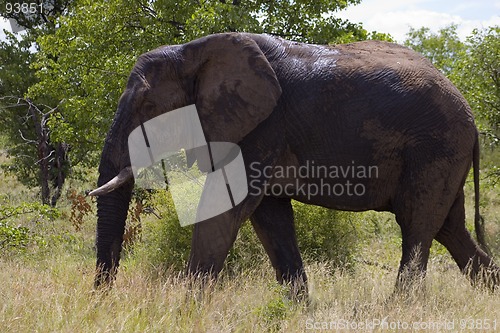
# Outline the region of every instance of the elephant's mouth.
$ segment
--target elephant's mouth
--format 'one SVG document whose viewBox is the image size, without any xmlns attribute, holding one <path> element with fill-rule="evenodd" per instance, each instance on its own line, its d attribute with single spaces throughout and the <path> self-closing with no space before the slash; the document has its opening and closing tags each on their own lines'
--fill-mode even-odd
<svg viewBox="0 0 500 333">
<path fill-rule="evenodd" d="M 98 188 L 93 190 L 88 193 L 89 196 L 99 196 L 107 194 L 115 190 L 120 187 L 128 181 L 133 178 L 133 174 L 132 167 L 128 166 L 121 170 L 118 175 L 103 185 Z"/>
</svg>

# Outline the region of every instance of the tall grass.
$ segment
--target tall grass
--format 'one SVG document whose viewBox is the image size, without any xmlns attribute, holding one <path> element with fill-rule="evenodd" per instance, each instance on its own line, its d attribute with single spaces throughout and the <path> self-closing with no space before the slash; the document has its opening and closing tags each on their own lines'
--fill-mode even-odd
<svg viewBox="0 0 500 333">
<path fill-rule="evenodd" d="M 171 247 L 158 245 L 168 240 L 160 220 L 150 214 L 143 222 L 144 234 L 140 244 L 125 251 L 114 288 L 107 293 L 93 292 L 95 217 L 86 216 L 78 233 L 69 221 L 69 203 L 65 200 L 59 205 L 63 215 L 49 220 L 20 218 L 11 224 L 28 227 L 34 238 L 19 248 L 0 249 L 0 332 L 280 332 L 336 331 L 343 332 L 391 332 L 414 331 L 447 332 L 488 331 L 500 330 L 500 291 L 492 292 L 472 287 L 443 248 L 433 245 L 427 278 L 423 286 L 407 296 L 393 295 L 401 248 L 399 232 L 391 214 L 365 213 L 353 222 L 348 220 L 342 224 L 348 232 L 339 236 L 357 243 L 346 252 L 330 247 L 342 255 L 340 264 L 317 256 L 306 256 L 306 268 L 309 279 L 309 302 L 296 302 L 289 299 L 288 288 L 277 283 L 267 258 L 247 226 L 238 242 L 219 280 L 201 289 L 197 281 L 189 281 L 180 274 L 181 268 L 176 264 L 185 260 L 185 249 L 180 248 L 173 263 L 162 263 Z M 486 190 L 483 203 L 493 251 L 498 254 L 498 242 L 491 241 L 497 238 L 500 212 L 497 189 Z M 27 199 L 34 200 L 33 194 L 10 178 L 4 178 L 0 187 L 9 191 L 0 198 L 2 203 L 16 204 Z M 306 219 L 316 215 L 325 220 L 331 217 L 320 212 L 304 210 L 299 215 Z M 312 246 L 308 234 L 302 233 L 303 246 Z M 351 232 L 352 223 L 363 225 L 364 229 Z M 177 235 L 177 240 L 188 235 L 185 228 Z M 328 242 L 320 242 L 320 246 L 330 246 Z M 471 200 L 466 211 L 471 211 Z"/>
<path fill-rule="evenodd" d="M 68 254 L 59 254 L 29 263 L 2 259 L 0 263 L 0 305 L 0 331 L 5 332 L 264 332 L 268 331 L 287 332 L 303 332 L 310 328 L 338 328 L 349 324 L 353 331 L 403 331 L 393 325 L 416 325 L 419 321 L 434 326 L 454 323 L 455 331 L 469 331 L 459 326 L 472 322 L 492 325 L 500 316 L 500 298 L 498 293 L 494 294 L 472 288 L 456 269 L 450 269 L 440 264 L 431 266 L 424 294 L 411 298 L 392 296 L 395 270 L 388 271 L 372 266 L 358 265 L 354 272 L 331 271 L 326 264 L 311 263 L 307 266 L 310 282 L 310 303 L 296 303 L 287 298 L 287 288 L 277 285 L 267 262 L 261 262 L 229 278 L 224 278 L 203 289 L 173 272 L 154 279 L 150 274 L 150 270 L 137 264 L 129 267 L 126 262 L 112 290 L 106 294 L 91 292 L 93 260 Z M 443 327 L 429 331 L 449 331 Z M 369 323 L 378 327 L 360 327 Z"/>
</svg>

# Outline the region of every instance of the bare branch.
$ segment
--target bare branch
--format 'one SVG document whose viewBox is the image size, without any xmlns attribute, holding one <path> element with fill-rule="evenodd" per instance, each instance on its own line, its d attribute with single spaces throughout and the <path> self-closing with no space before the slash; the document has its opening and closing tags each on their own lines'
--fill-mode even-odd
<svg viewBox="0 0 500 333">
<path fill-rule="evenodd" d="M 49 160 L 49 159 L 55 152 L 55 150 L 51 150 L 51 152 L 46 156 L 45 156 L 34 163 L 34 164 L 38 164 L 42 162 L 42 161 Z"/>
<path fill-rule="evenodd" d="M 21 130 L 20 129 L 18 130 L 21 137 L 26 143 L 31 144 L 37 144 L 37 141 L 35 140 L 33 140 L 25 138 Z"/>
</svg>

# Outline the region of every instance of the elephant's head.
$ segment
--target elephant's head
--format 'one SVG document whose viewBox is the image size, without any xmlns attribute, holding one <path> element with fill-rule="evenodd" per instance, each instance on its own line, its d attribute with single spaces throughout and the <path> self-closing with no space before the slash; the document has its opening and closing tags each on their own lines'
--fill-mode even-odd
<svg viewBox="0 0 500 333">
<path fill-rule="evenodd" d="M 206 140 L 238 143 L 260 123 L 270 115 L 281 93 L 279 82 L 272 68 L 256 42 L 249 36 L 241 34 L 220 34 L 205 37 L 183 45 L 162 47 L 142 55 L 137 62 L 131 74 L 125 91 L 120 99 L 118 109 L 103 148 L 99 171 L 98 189 L 92 191 L 90 195 L 98 196 L 97 257 L 97 272 L 95 286 L 112 283 L 118 265 L 125 222 L 133 184 L 127 141 L 130 133 L 144 122 L 152 118 L 187 105 L 195 104 L 197 109 Z"/>
</svg>

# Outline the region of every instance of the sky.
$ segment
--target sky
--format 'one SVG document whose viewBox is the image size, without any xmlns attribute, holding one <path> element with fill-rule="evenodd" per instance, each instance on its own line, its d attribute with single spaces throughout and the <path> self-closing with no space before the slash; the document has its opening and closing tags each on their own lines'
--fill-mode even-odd
<svg viewBox="0 0 500 333">
<path fill-rule="evenodd" d="M 358 6 L 351 6 L 336 15 L 337 16 L 355 23 L 361 23 L 366 30 L 389 33 L 399 42 L 403 41 L 411 26 L 417 29 L 424 26 L 429 28 L 434 32 L 453 23 L 458 24 L 457 32 L 462 40 L 476 28 L 484 28 L 495 25 L 500 25 L 500 0 L 381 0 L 362 0 Z"/>
<path fill-rule="evenodd" d="M 458 30 L 459 36 L 464 39 L 475 28 L 484 28 L 495 25 L 500 25 L 500 0 L 373 0 L 362 0 L 358 6 L 351 6 L 346 10 L 335 15 L 355 23 L 361 23 L 366 30 L 390 33 L 397 41 L 402 42 L 410 27 L 417 28 L 424 26 L 434 31 L 454 23 L 459 25 Z M 0 39 L 4 39 L 3 28 L 10 30 L 9 22 L 0 18 Z"/>
</svg>

